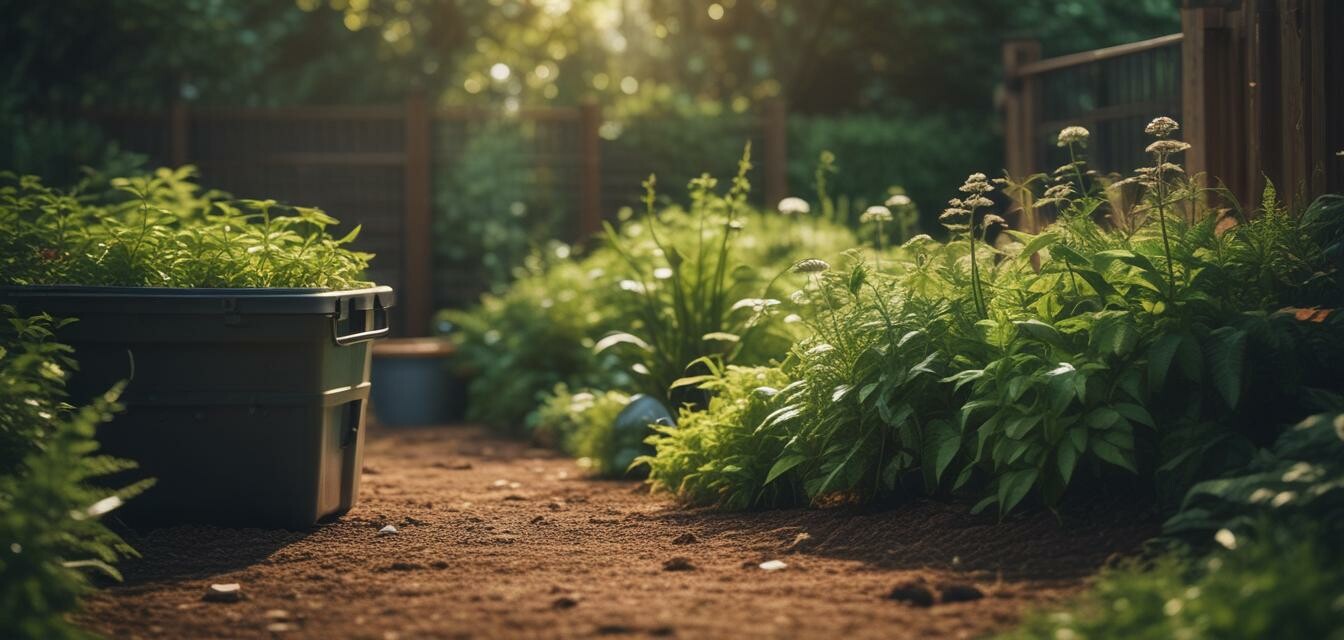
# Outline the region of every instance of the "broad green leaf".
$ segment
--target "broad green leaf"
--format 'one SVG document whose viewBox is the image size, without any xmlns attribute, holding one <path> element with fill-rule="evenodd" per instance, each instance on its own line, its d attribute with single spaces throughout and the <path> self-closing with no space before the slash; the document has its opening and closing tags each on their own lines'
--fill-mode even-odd
<svg viewBox="0 0 1344 640">
<path fill-rule="evenodd" d="M 1099 407 L 1089 413 L 1085 421 L 1088 426 L 1094 429 L 1103 430 L 1110 428 L 1118 422 L 1121 418 L 1121 414 L 1115 410 L 1108 407 Z"/>
<path fill-rule="evenodd" d="M 969 512 L 973 515 L 977 515 L 982 512 L 988 507 L 997 503 L 999 499 L 995 496 L 989 496 L 976 503 Z"/>
<path fill-rule="evenodd" d="M 1091 444 L 1091 449 L 1098 457 L 1107 462 L 1137 474 L 1137 470 L 1133 462 L 1130 458 L 1130 454 L 1122 451 L 1114 445 L 1099 438 L 1094 438 Z"/>
<path fill-rule="evenodd" d="M 1239 402 L 1243 377 L 1243 366 L 1245 355 L 1246 331 L 1229 327 L 1222 327 L 1211 333 L 1208 351 L 1208 357 L 1214 386 L 1230 408 L 1236 408 Z"/>
<path fill-rule="evenodd" d="M 1044 341 L 1061 348 L 1067 348 L 1068 346 L 1063 336 L 1055 327 L 1035 319 L 1015 322 L 1014 325 L 1019 331 L 1033 338 Z"/>
<path fill-rule="evenodd" d="M 1112 406 L 1117 412 L 1131 421 L 1155 428 L 1156 425 L 1149 411 L 1140 405 L 1132 403 L 1118 403 Z"/>
<path fill-rule="evenodd" d="M 961 446 L 961 435 L 954 425 L 946 420 L 935 420 L 930 423 L 926 439 L 924 457 L 933 462 L 934 485 L 938 484 L 947 468 L 955 457 Z"/>
<path fill-rule="evenodd" d="M 1034 485 L 1038 477 L 1038 469 L 1024 469 L 1010 472 L 1000 477 L 998 484 L 997 498 L 1000 514 L 1007 514 L 1023 499 Z"/>
<path fill-rule="evenodd" d="M 1183 338 L 1181 334 L 1163 334 L 1148 351 L 1149 364 L 1148 369 L 1150 388 L 1156 391 L 1161 389 L 1165 383 L 1171 364 Z"/>
<path fill-rule="evenodd" d="M 1028 258 L 1032 255 L 1059 242 L 1060 236 L 1053 232 L 1047 232 L 1031 237 L 1026 234 L 1015 235 L 1013 236 L 1024 243 L 1024 247 L 1020 255 Z"/>
<path fill-rule="evenodd" d="M 668 389 L 674 389 L 689 386 L 697 386 L 705 382 L 716 379 L 715 375 L 697 375 L 679 378 L 670 385 Z"/>
<path fill-rule="evenodd" d="M 1074 447 L 1072 443 L 1069 439 L 1064 439 L 1058 444 L 1056 455 L 1056 460 L 1062 484 L 1067 486 L 1076 467 L 1078 451 Z"/>
<path fill-rule="evenodd" d="M 783 474 L 791 470 L 806 460 L 806 456 L 798 454 L 791 454 L 783 457 L 776 461 L 767 474 L 764 484 L 769 484 Z"/>
</svg>

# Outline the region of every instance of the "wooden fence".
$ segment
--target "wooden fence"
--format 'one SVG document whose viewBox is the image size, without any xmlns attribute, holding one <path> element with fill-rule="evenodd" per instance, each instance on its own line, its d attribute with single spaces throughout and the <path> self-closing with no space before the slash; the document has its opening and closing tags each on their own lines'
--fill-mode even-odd
<svg viewBox="0 0 1344 640">
<path fill-rule="evenodd" d="M 1003 56 L 1007 90 L 1004 108 L 1007 170 L 1019 177 L 1064 163 L 1053 139 L 1061 127 L 1076 123 L 1093 131 L 1088 154 L 1100 170 L 1125 173 L 1144 163 L 1142 123 L 1160 114 L 1180 118 L 1185 140 L 1194 146 L 1185 159 L 1188 171 L 1222 182 L 1242 203 L 1256 202 L 1267 178 L 1274 181 L 1289 207 L 1300 207 L 1318 194 L 1344 190 L 1344 125 L 1344 119 L 1327 115 L 1344 113 L 1344 37 L 1344 3 L 1337 0 L 1187 0 L 1182 12 L 1182 33 L 1125 45 L 1042 60 L 1038 41 L 1005 42 Z"/>
<path fill-rule="evenodd" d="M 357 247 L 378 254 L 370 268 L 371 279 L 397 287 L 400 308 L 394 328 L 401 335 L 427 335 L 433 311 L 446 300 L 461 301 L 455 291 L 473 286 L 462 282 L 479 280 L 472 271 L 435 269 L 434 224 L 437 182 L 452 173 L 471 151 L 467 144 L 471 136 L 490 135 L 484 124 L 503 122 L 528 127 L 527 146 L 506 159 L 509 163 L 535 170 L 521 173 L 546 176 L 548 190 L 560 201 L 552 204 L 570 220 L 562 235 L 575 242 L 591 237 L 619 206 L 637 201 L 639 180 L 653 170 L 638 153 L 626 152 L 604 167 L 601 111 L 598 105 L 589 102 L 575 108 L 524 108 L 511 114 L 485 109 L 432 107 L 423 96 L 415 95 L 399 105 L 350 107 L 212 108 L 175 104 L 166 112 L 137 111 L 99 112 L 87 115 L 127 149 L 147 154 L 154 162 L 198 165 L 208 184 L 242 198 L 267 198 L 322 207 L 349 225 L 364 225 Z M 786 196 L 786 117 L 781 102 L 768 102 L 761 114 L 745 118 L 741 136 L 757 139 L 766 202 Z"/>
</svg>

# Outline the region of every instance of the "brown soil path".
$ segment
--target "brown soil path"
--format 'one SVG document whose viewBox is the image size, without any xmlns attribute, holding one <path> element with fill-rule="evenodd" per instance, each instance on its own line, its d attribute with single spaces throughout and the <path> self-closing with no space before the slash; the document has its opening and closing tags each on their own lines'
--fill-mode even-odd
<svg viewBox="0 0 1344 640">
<path fill-rule="evenodd" d="M 820 637 L 977 637 L 1010 625 L 1026 610 L 1075 591 L 1110 555 L 1132 550 L 1153 531 L 1153 524 L 1121 510 L 1099 507 L 1063 520 L 1039 513 L 995 525 L 993 518 L 968 516 L 966 506 L 923 502 L 883 511 L 803 510 L 742 514 L 689 510 L 647 493 L 639 483 L 586 480 L 572 461 L 468 428 L 373 431 L 369 440 L 361 503 L 340 521 L 303 532 L 180 527 L 145 532 L 128 538 L 145 558 L 124 564 L 127 581 L 93 595 L 80 620 L 93 630 L 115 638 L 446 638 L 640 636 L 693 638 Z M 980 600 L 922 607 L 886 598 L 894 587 L 921 579 L 934 591 L 953 584 L 974 586 L 986 595 Z M 210 583 L 240 582 L 246 599 L 233 604 L 201 601 Z M 764 572 L 758 564 L 781 559 L 788 568 Z M 690 568 L 667 570 L 665 564 L 683 557 Z M 378 534 L 389 523 L 398 533 Z"/>
</svg>

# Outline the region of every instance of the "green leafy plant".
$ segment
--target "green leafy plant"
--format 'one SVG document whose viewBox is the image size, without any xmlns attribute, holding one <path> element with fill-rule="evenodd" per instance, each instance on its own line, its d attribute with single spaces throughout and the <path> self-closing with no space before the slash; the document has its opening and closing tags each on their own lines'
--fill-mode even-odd
<svg viewBox="0 0 1344 640">
<path fill-rule="evenodd" d="M 120 576 L 111 563 L 135 552 L 98 520 L 150 485 L 147 480 L 116 491 L 90 486 L 91 479 L 135 467 L 131 462 L 96 455 L 95 427 L 116 413 L 120 384 L 81 409 L 64 403 L 64 374 L 72 365 L 69 348 L 54 341 L 53 329 L 60 324 L 45 316 L 19 318 L 10 307 L 0 305 L 0 435 L 4 440 L 0 461 L 0 549 L 0 636 L 20 638 L 80 638 L 90 636 L 67 621 L 64 615 L 78 608 L 79 598 L 91 588 L 85 573 L 92 570 L 119 580 Z"/>
<path fill-rule="evenodd" d="M 621 442 L 621 436 L 613 428 L 617 416 L 629 402 L 631 396 L 618 391 L 595 392 L 587 391 L 572 392 L 562 383 L 556 387 L 529 419 L 534 439 L 542 444 L 555 447 L 579 460 L 579 465 L 603 476 L 617 476 L 625 471 L 625 467 L 612 463 L 626 449 L 635 449 L 641 444 L 637 436 L 632 442 Z"/>
<path fill-rule="evenodd" d="M 776 368 L 728 366 L 712 368 L 710 376 L 701 386 L 712 394 L 708 411 L 682 409 L 676 426 L 657 426 L 649 441 L 657 453 L 637 459 L 636 464 L 647 465 L 655 488 L 681 494 L 693 501 L 738 509 L 760 504 L 782 504 L 792 501 L 793 496 L 778 496 L 776 492 L 792 490 L 774 482 L 780 464 L 771 462 L 783 452 L 784 440 L 772 437 L 764 437 L 752 427 L 766 418 L 773 406 L 772 400 L 787 378 Z"/>
<path fill-rule="evenodd" d="M 1224 535 L 1221 540 L 1230 546 L 1197 561 L 1170 554 L 1148 563 L 1134 562 L 1102 572 L 1093 589 L 1062 611 L 1033 614 L 1022 626 L 1001 638 L 1133 639 L 1186 638 L 1204 639 L 1313 638 L 1336 640 L 1344 637 L 1344 576 L 1335 539 L 1318 537 L 1309 526 L 1287 526 L 1259 520 L 1247 536 Z"/>
<path fill-rule="evenodd" d="M 507 431 L 519 431 L 545 394 L 560 383 L 576 388 L 625 389 L 633 382 L 620 369 L 613 356 L 593 355 L 593 345 L 606 327 L 619 320 L 609 296 L 616 288 L 608 254 L 594 255 L 581 262 L 567 258 L 569 247 L 563 249 L 566 258 L 545 258 L 543 253 L 532 254 L 518 271 L 514 284 L 501 294 L 484 294 L 478 306 L 468 310 L 441 312 L 440 319 L 452 326 L 462 372 L 469 375 L 468 418 Z"/>
<path fill-rule="evenodd" d="M 338 222 L 316 208 L 284 206 L 270 200 L 222 201 L 220 192 L 203 192 L 194 181 L 195 168 L 183 167 L 175 170 L 159 169 L 154 174 L 111 179 L 111 193 L 86 193 L 78 189 L 66 192 L 45 187 L 38 177 L 3 175 L 0 184 L 0 284 L 31 285 L 62 284 L 173 287 L 311 287 L 346 289 L 367 285 L 360 278 L 371 256 L 345 248 L 359 233 L 358 225 L 342 238 L 334 238 L 326 231 Z"/>
<path fill-rule="evenodd" d="M 1280 210 L 1269 192 L 1261 216 L 1239 215 L 1241 223 L 1219 232 L 1219 213 L 1170 159 L 1186 145 L 1160 136 L 1154 164 L 1111 188 L 1136 190 L 1140 197 L 1121 212 L 1100 184 L 1089 180 L 1080 155 L 1059 170 L 1036 205 L 1053 207 L 1058 220 L 1036 235 L 1010 230 L 995 214 L 982 214 L 995 187 L 981 173 L 970 177 L 941 219 L 953 234 L 948 244 L 919 236 L 870 264 L 861 253 L 851 254 L 842 269 L 810 268 L 809 284 L 793 295 L 812 334 L 802 336 L 781 368 L 790 381 L 772 400 L 772 411 L 757 424 L 742 425 L 762 444 L 735 457 L 737 468 L 770 468 L 771 491 L 700 488 L 698 477 L 672 461 L 699 459 L 681 447 L 699 446 L 699 441 L 664 439 L 657 444 L 669 463 L 650 466 L 653 485 L 698 502 L 722 493 L 752 496 L 734 506 L 878 499 L 909 494 L 972 491 L 1003 515 L 1027 501 L 1053 506 L 1074 486 L 1096 482 L 1133 481 L 1169 506 L 1193 483 L 1245 464 L 1255 447 L 1271 443 L 1284 425 L 1334 406 L 1342 389 L 1338 357 L 1344 329 L 1324 312 L 1284 309 L 1285 304 L 1333 305 L 1338 273 L 1324 249 L 1340 237 L 1326 218 L 1336 201 L 1326 197 L 1298 218 Z M 1025 195 L 1042 179 L 998 182 Z M 743 465 L 740 455 L 760 455 L 766 459 Z M 1098 223 L 1103 212 L 1123 224 Z M 1255 404 L 1245 401 L 1250 388 L 1258 390 Z"/>
<path fill-rule="evenodd" d="M 736 362 L 763 363 L 785 356 L 800 327 L 789 311 L 809 313 L 786 300 L 772 301 L 759 274 L 784 272 L 802 255 L 836 255 L 855 244 L 853 232 L 827 221 L 758 210 L 739 203 L 733 227 L 726 227 L 724 198 L 703 189 L 710 183 L 702 177 L 691 208 L 702 207 L 699 214 L 671 205 L 656 211 L 656 227 L 626 209 L 606 240 L 583 253 L 564 244 L 533 253 L 515 273 L 514 283 L 501 293 L 484 295 L 479 305 L 463 311 L 445 311 L 440 316 L 453 330 L 463 372 L 472 374 L 469 417 L 506 430 L 517 430 L 555 384 L 564 383 L 570 388 L 649 392 L 665 398 L 671 384 L 681 377 L 692 360 L 708 353 L 728 353 Z M 667 254 L 658 243 L 692 257 L 682 265 L 682 288 L 694 292 L 693 278 L 702 277 L 700 292 L 683 295 L 685 318 L 705 308 L 712 290 L 706 283 L 714 274 L 725 228 L 731 232 L 725 283 L 733 283 L 717 296 L 722 321 L 742 334 L 719 332 L 721 340 L 705 341 L 701 320 L 691 319 L 685 324 L 686 348 L 678 356 L 666 350 L 660 382 L 655 380 L 645 352 L 628 343 L 648 340 L 644 327 L 655 320 L 674 349 L 683 341 L 663 325 L 675 302 Z M 695 270 L 689 261 L 698 259 L 700 250 L 706 257 Z M 775 283 L 781 288 L 796 278 L 787 275 Z"/>
<path fill-rule="evenodd" d="M 690 182 L 691 206 L 686 224 L 697 230 L 687 243 L 676 243 L 677 236 L 668 234 L 656 211 L 655 177 L 651 176 L 645 183 L 645 224 L 658 261 L 650 260 L 609 224 L 607 228 L 608 245 L 624 259 L 628 278 L 621 285 L 632 294 L 631 308 L 639 321 L 623 331 L 610 333 L 595 345 L 596 352 L 616 347 L 637 357 L 632 370 L 640 376 L 641 390 L 655 397 L 667 398 L 670 389 L 698 379 L 691 365 L 712 358 L 727 361 L 751 346 L 752 331 L 778 301 L 760 298 L 745 306 L 734 305 L 735 300 L 747 298 L 760 281 L 753 266 L 732 264 L 737 237 L 742 230 L 750 184 L 746 178 L 750 165 L 748 144 L 728 193 L 721 197 L 714 192 L 718 181 L 706 174 Z M 744 308 L 748 313 L 734 314 Z"/>
</svg>

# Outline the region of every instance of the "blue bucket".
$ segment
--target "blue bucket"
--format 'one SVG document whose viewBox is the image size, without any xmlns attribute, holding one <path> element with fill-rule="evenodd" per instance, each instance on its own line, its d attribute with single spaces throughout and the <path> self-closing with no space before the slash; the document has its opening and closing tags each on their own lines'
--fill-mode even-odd
<svg viewBox="0 0 1344 640">
<path fill-rule="evenodd" d="M 443 424 L 461 421 L 465 413 L 466 393 L 465 383 L 452 373 L 450 361 L 454 351 L 452 344 L 446 340 L 430 338 L 384 340 L 373 350 L 371 408 L 377 423 L 390 426 L 417 426 Z"/>
</svg>

